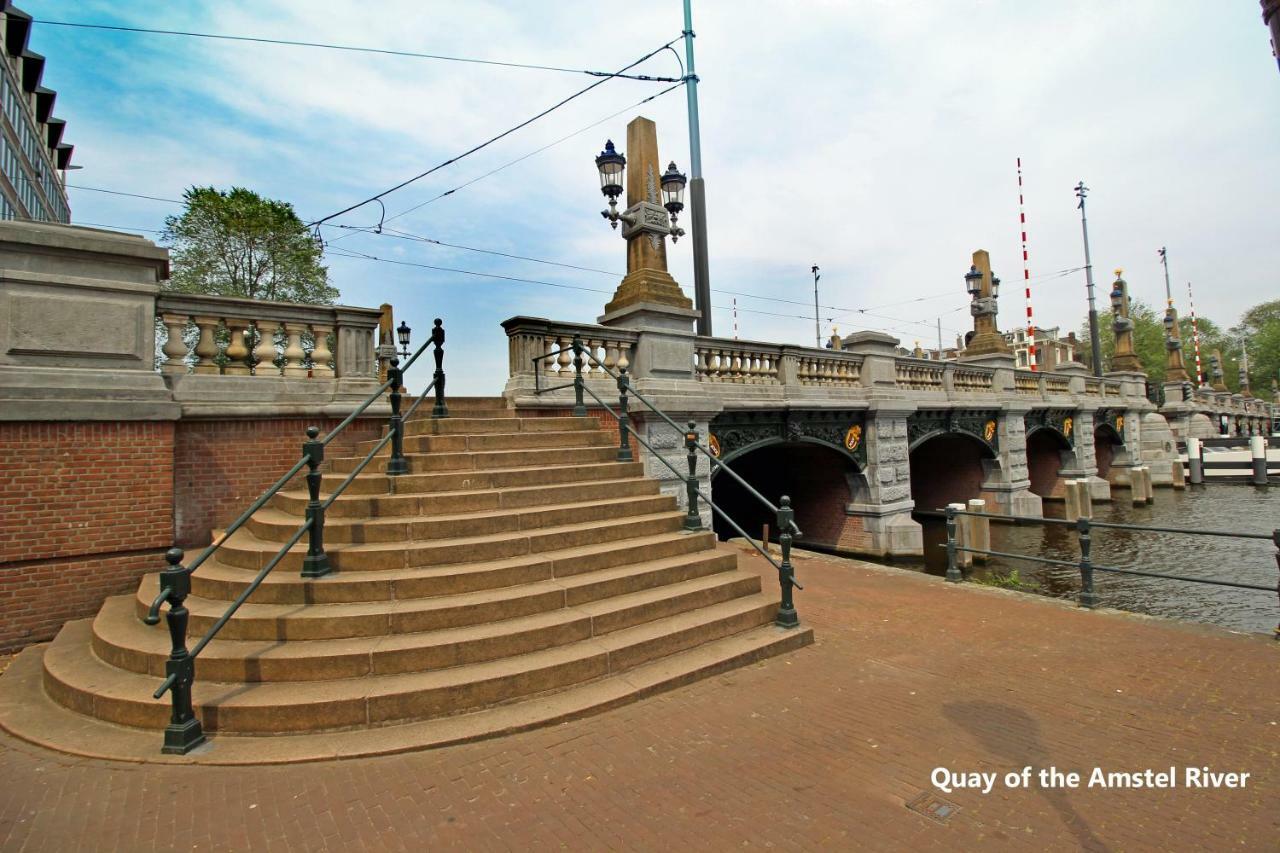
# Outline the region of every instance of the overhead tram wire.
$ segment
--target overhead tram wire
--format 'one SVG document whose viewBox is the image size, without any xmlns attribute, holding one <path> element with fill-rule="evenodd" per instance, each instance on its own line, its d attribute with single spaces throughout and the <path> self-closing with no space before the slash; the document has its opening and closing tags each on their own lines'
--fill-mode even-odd
<svg viewBox="0 0 1280 853">
<path fill-rule="evenodd" d="M 682 82 L 674 78 L 645 75 L 634 75 L 539 64 L 484 59 L 359 46 L 260 37 L 134 27 L 115 25 L 35 19 L 32 23 L 52 26 L 143 34 L 176 36 L 283 46 L 313 48 L 462 63 L 587 75 L 596 77 L 629 79 L 647 82 Z"/>
<path fill-rule="evenodd" d="M 680 39 L 676 38 L 625 66 L 613 75 L 602 78 L 525 120 L 460 154 L 446 160 L 409 179 L 366 199 L 320 219 L 307 223 L 306 227 L 314 227 L 365 205 L 381 199 L 447 166 L 457 162 L 477 152 L 544 117 L 559 108 L 612 79 L 616 76 L 644 62 Z"/>
</svg>

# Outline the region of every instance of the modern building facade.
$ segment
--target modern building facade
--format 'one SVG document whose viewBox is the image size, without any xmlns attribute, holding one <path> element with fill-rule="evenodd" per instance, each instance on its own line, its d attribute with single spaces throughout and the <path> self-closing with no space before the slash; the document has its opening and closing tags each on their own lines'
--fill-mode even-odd
<svg viewBox="0 0 1280 853">
<path fill-rule="evenodd" d="M 45 58 L 27 48 L 33 19 L 6 0 L 0 0 L 0 38 L 3 42 L 3 69 L 0 73 L 0 172 L 0 218 L 69 223 L 70 213 L 65 186 L 65 172 L 70 165 L 73 147 L 62 140 L 66 122 L 51 115 L 57 93 L 41 85 Z"/>
</svg>

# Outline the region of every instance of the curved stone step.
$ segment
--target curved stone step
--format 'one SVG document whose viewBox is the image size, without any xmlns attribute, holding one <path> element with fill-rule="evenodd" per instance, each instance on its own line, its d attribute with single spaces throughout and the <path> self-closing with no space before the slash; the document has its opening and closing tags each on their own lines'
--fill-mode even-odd
<svg viewBox="0 0 1280 853">
<path fill-rule="evenodd" d="M 609 479 L 640 477 L 644 475 L 642 464 L 637 462 L 623 463 L 612 461 L 561 465 L 551 468 L 531 466 L 475 471 L 409 474 L 391 477 L 383 473 L 363 471 L 345 490 L 342 497 L 361 495 L 381 495 L 397 493 L 444 492 L 497 488 L 532 487 L 536 486 Z M 345 474 L 325 473 L 322 478 L 322 492 L 329 495 L 346 478 Z"/>
<path fill-rule="evenodd" d="M 755 594 L 604 635 L 512 657 L 427 672 L 404 673 L 325 681 L 239 684 L 197 679 L 192 695 L 205 730 L 260 734 L 314 732 L 424 720 L 512 701 L 613 675 L 663 656 L 762 626 L 773 617 L 777 603 Z M 114 668 L 91 653 L 91 625 L 87 620 L 69 623 L 44 652 L 44 688 L 56 702 L 79 713 L 117 724 L 161 731 L 169 719 L 169 701 L 151 699 L 158 678 Z"/>
<path fill-rule="evenodd" d="M 410 472 L 421 473 L 529 466 L 541 466 L 616 461 L 616 447 L 606 444 L 597 446 L 576 446 L 572 447 L 429 453 L 405 453 Z M 363 460 L 362 456 L 336 458 L 326 461 L 333 473 L 348 474 Z M 375 473 L 384 472 L 389 456 L 379 454 L 363 470 Z"/>
<path fill-rule="evenodd" d="M 244 604 L 217 634 L 222 639 L 287 641 L 379 636 L 415 633 L 489 623 L 574 606 L 592 606 L 592 613 L 615 624 L 634 624 L 655 617 L 654 613 L 671 613 L 759 590 L 759 576 L 733 571 L 723 556 L 713 551 L 563 578 L 555 578 L 504 588 L 401 601 L 348 602 L 310 605 Z M 228 602 L 191 596 L 185 602 L 190 614 L 189 630 L 191 637 L 201 637 L 228 608 Z M 143 618 L 158 586 L 158 577 L 144 579 L 133 599 L 136 618 Z"/>
<path fill-rule="evenodd" d="M 675 511 L 536 529 L 451 539 L 425 543 L 326 543 L 326 552 L 335 571 L 344 572 L 374 571 L 493 560 L 672 532 L 682 529 L 684 512 Z M 266 565 L 278 553 L 281 543 L 262 541 L 243 528 L 230 537 L 217 552 L 220 561 L 234 567 L 257 570 Z M 287 552 L 274 571 L 300 573 L 307 543 L 301 542 Z"/>
<path fill-rule="evenodd" d="M 594 429 L 590 430 L 579 429 L 570 431 L 497 432 L 476 434 L 410 435 L 403 439 L 403 449 L 405 453 L 433 453 L 597 446 L 617 446 L 617 436 Z M 376 446 L 380 439 L 357 442 L 355 452 L 361 458 Z M 380 448 L 379 455 L 390 454 L 389 444 Z"/>
<path fill-rule="evenodd" d="M 54 702 L 43 689 L 43 660 L 48 644 L 30 646 L 9 664 L 0 693 L 0 727 L 17 737 L 42 747 L 91 758 L 119 761 L 243 766 L 287 763 L 393 754 L 476 741 L 562 722 L 601 712 L 747 664 L 798 649 L 813 642 L 812 628 L 781 629 L 771 624 L 715 640 L 641 665 L 614 676 L 577 685 L 527 701 L 504 704 L 489 709 L 423 721 L 345 731 L 270 738 L 212 733 L 208 743 L 187 755 L 163 755 L 159 750 L 161 737 L 159 728 L 128 728 L 86 717 Z"/>
<path fill-rule="evenodd" d="M 712 550 L 715 546 L 714 533 L 680 531 L 616 542 L 608 542 L 490 561 L 381 571 L 339 572 L 315 579 L 304 578 L 298 573 L 278 569 L 270 573 L 248 601 L 256 603 L 303 604 L 401 600 L 476 591 L 502 587 Z M 243 592 L 256 572 L 227 565 L 214 557 L 202 564 L 192 577 L 192 593 L 205 599 L 231 601 Z M 144 591 L 157 589 L 148 579 L 139 586 Z"/>
<path fill-rule="evenodd" d="M 600 427 L 596 419 L 567 416 L 555 417 L 508 416 L 504 417 L 476 417 L 469 415 L 439 419 L 420 419 L 416 417 L 405 422 L 405 436 L 491 433 L 596 430 Z"/>
<path fill-rule="evenodd" d="M 599 602 L 609 590 L 618 596 L 734 570 L 736 561 L 713 554 L 709 558 L 655 561 L 642 572 L 631 566 L 592 574 L 565 590 L 570 607 L 488 623 L 414 633 L 296 641 L 223 639 L 221 634 L 203 650 L 200 660 L 200 677 L 215 681 L 309 681 L 430 670 L 500 658 L 561 645 L 649 621 L 729 592 L 707 586 L 684 588 L 679 596 L 647 595 L 593 607 L 577 606 Z M 159 626 L 147 626 L 137 617 L 137 606 L 126 595 L 109 599 L 94 622 L 94 649 L 101 659 L 122 669 L 163 677 L 169 649 L 168 632 Z M 744 594 L 756 593 L 760 586 L 736 578 L 731 590 Z"/>
<path fill-rule="evenodd" d="M 424 516 L 354 519 L 342 517 L 326 518 L 324 540 L 326 544 L 360 543 L 413 542 L 531 530 L 647 514 L 675 509 L 675 496 L 659 494 L 527 507 Z M 295 533 L 304 517 L 264 507 L 253 515 L 244 527 L 260 540 L 284 543 Z"/>
<path fill-rule="evenodd" d="M 326 510 L 326 519 L 348 518 L 356 519 L 396 518 L 491 510 L 524 508 L 610 498 L 649 496 L 658 493 L 659 485 L 656 481 L 640 477 L 512 488 L 491 488 L 422 494 L 407 492 L 385 495 L 366 495 L 343 493 Z M 307 491 L 280 491 L 268 502 L 269 507 L 303 518 L 309 498 Z M 322 491 L 322 500 L 328 495 Z"/>
</svg>

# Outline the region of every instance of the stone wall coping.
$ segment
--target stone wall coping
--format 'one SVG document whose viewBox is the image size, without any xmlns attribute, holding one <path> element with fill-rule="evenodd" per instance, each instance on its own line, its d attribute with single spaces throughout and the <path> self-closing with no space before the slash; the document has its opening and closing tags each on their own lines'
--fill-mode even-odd
<svg viewBox="0 0 1280 853">
<path fill-rule="evenodd" d="M 3 254 L 7 252 L 41 252 L 48 254 L 66 254 L 118 259 L 122 256 L 133 258 L 155 269 L 158 281 L 169 278 L 169 250 L 139 235 L 73 225 L 5 220 L 0 222 L 0 266 L 3 266 Z"/>
<path fill-rule="evenodd" d="M 159 294 L 156 309 L 158 314 L 178 314 L 306 322 L 324 322 L 336 326 L 339 319 L 359 321 L 359 325 L 377 325 L 381 315 L 380 310 L 350 306 L 318 305 L 166 291 Z"/>
</svg>

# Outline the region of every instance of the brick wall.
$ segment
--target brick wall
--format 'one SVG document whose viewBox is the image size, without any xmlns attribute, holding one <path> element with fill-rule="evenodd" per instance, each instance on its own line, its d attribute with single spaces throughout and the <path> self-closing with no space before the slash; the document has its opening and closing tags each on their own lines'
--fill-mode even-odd
<svg viewBox="0 0 1280 853">
<path fill-rule="evenodd" d="M 173 486 L 173 511 L 176 542 L 185 547 L 209 544 L 212 529 L 230 523 L 299 459 L 307 425 L 319 426 L 322 435 L 340 423 L 338 418 L 297 417 L 248 420 L 179 421 L 174 441 Z M 325 449 L 329 458 L 355 455 L 355 442 L 380 438 L 386 423 L 386 418 L 358 419 Z M 293 487 L 306 488 L 300 474 Z"/>
<path fill-rule="evenodd" d="M 1027 460 L 1031 492 L 1044 498 L 1062 500 L 1065 496 L 1065 481 L 1058 473 L 1061 467 L 1061 451 L 1067 449 L 1056 435 L 1046 429 L 1036 432 L 1027 439 Z"/>
<path fill-rule="evenodd" d="M 74 423 L 0 422 L 0 613 L 0 652 L 15 650 L 29 643 L 50 639 L 66 619 L 92 615 L 105 597 L 132 589 L 140 575 L 163 565 L 159 555 L 172 543 L 173 462 L 174 424 L 167 422 L 90 422 Z"/>
<path fill-rule="evenodd" d="M 910 453 L 911 496 L 917 509 L 932 511 L 951 503 L 962 502 L 981 497 L 981 487 L 985 477 L 983 465 L 984 451 L 977 440 L 959 434 L 944 434 L 929 438 Z"/>
</svg>

